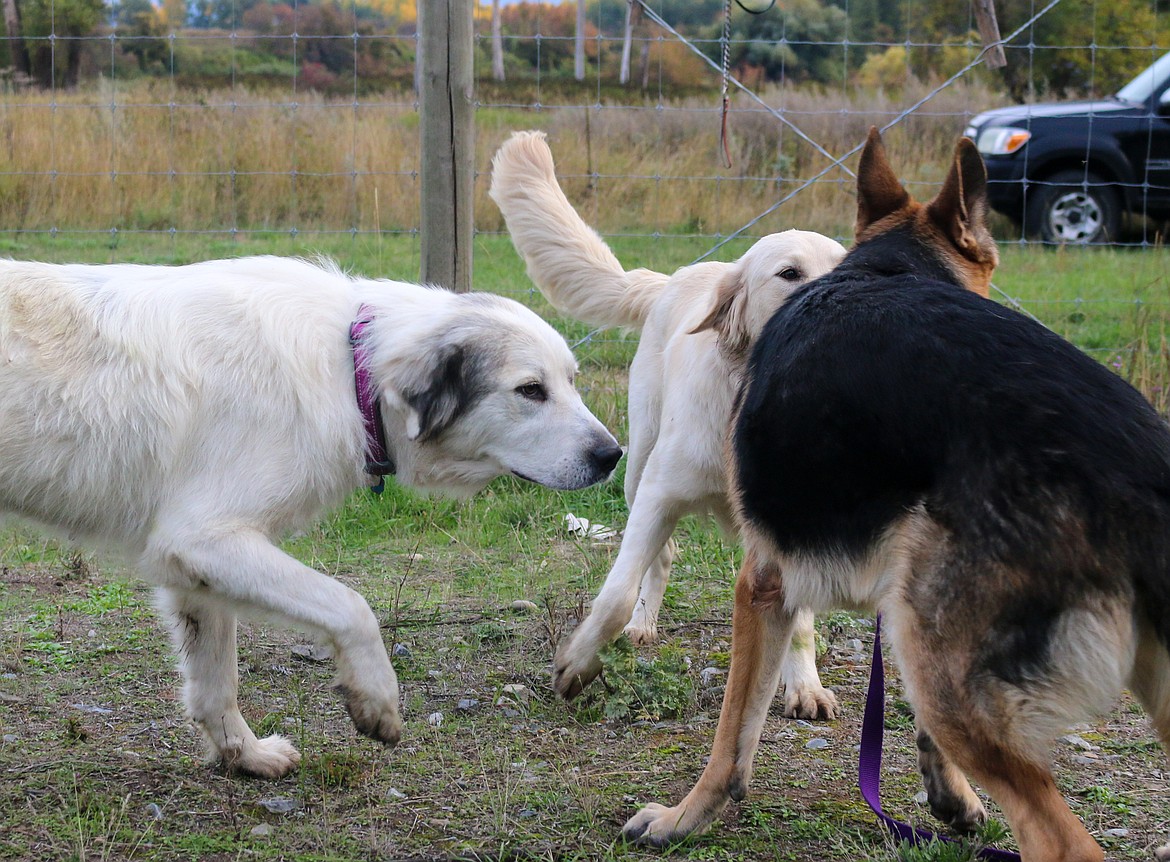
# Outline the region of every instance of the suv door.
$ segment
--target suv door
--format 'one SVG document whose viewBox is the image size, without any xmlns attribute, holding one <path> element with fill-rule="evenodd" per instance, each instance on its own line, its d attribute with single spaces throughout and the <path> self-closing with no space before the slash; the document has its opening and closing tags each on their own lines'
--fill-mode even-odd
<svg viewBox="0 0 1170 862">
<path fill-rule="evenodd" d="M 1158 215 L 1165 217 L 1170 211 L 1170 86 L 1158 95 L 1154 104 L 1155 109 L 1151 124 L 1149 155 L 1147 162 L 1146 182 L 1148 191 L 1147 206 Z"/>
</svg>

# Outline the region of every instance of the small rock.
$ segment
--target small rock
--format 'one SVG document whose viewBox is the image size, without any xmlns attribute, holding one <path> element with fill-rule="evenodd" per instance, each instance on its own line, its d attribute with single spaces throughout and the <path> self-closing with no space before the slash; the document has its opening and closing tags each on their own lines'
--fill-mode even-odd
<svg viewBox="0 0 1170 862">
<path fill-rule="evenodd" d="M 444 719 L 443 712 L 434 712 L 427 716 L 426 722 L 429 726 L 437 728 L 441 726 Z"/>
<path fill-rule="evenodd" d="M 534 613 L 539 611 L 539 608 L 537 604 L 531 601 L 525 600 L 517 600 L 512 602 L 510 606 L 513 611 L 527 613 Z"/>
<path fill-rule="evenodd" d="M 389 798 L 398 799 L 403 799 L 407 798 L 405 793 L 393 787 L 388 790 L 386 794 Z"/>
<path fill-rule="evenodd" d="M 1071 734 L 1061 737 L 1061 741 L 1067 744 L 1085 751 L 1097 751 L 1097 747 L 1093 745 L 1079 736 L 1074 734 Z"/>
<path fill-rule="evenodd" d="M 431 670 L 428 670 L 426 675 L 430 679 L 439 679 L 442 675 L 442 671 L 435 669 Z"/>
<path fill-rule="evenodd" d="M 98 635 L 95 629 L 90 629 L 87 633 L 87 638 L 92 639 Z"/>
<path fill-rule="evenodd" d="M 919 805 L 923 805 L 927 804 L 928 800 L 928 794 L 924 791 L 919 791 L 913 798 L 914 802 Z"/>
<path fill-rule="evenodd" d="M 479 705 L 479 701 L 473 698 L 466 698 L 458 700 L 457 709 L 464 711 L 470 711 Z"/>
<path fill-rule="evenodd" d="M 1128 836 L 1130 830 L 1126 828 L 1112 828 L 1104 831 L 1104 835 L 1110 837 L 1123 838 Z"/>
<path fill-rule="evenodd" d="M 16 743 L 18 739 L 17 735 L 9 733 L 3 735 L 3 742 L 7 744 L 12 744 Z"/>
<path fill-rule="evenodd" d="M 529 701 L 531 697 L 531 692 L 525 685 L 519 684 L 506 684 L 502 690 L 503 694 L 519 702 L 525 703 Z"/>
<path fill-rule="evenodd" d="M 411 650 L 404 644 L 399 643 L 394 645 L 392 653 L 394 657 L 407 658 L 413 657 L 412 656 Z"/>
<path fill-rule="evenodd" d="M 156 803 L 152 802 L 145 806 L 147 812 L 154 821 L 161 821 L 164 817 L 161 807 Z"/>
<path fill-rule="evenodd" d="M 710 686 L 714 679 L 723 675 L 725 671 L 716 667 L 710 666 L 701 670 L 699 674 L 700 681 L 703 686 Z"/>
<path fill-rule="evenodd" d="M 856 653 L 862 651 L 862 642 L 857 638 L 846 640 L 845 648 L 850 651 Z"/>
<path fill-rule="evenodd" d="M 280 797 L 272 797 L 258 800 L 256 804 L 273 814 L 287 814 L 296 811 L 301 807 L 301 803 L 297 800 Z"/>
<path fill-rule="evenodd" d="M 321 663 L 332 659 L 332 653 L 329 648 L 321 645 L 311 644 L 299 644 L 294 646 L 289 650 L 293 658 L 301 661 L 313 663 Z"/>
<path fill-rule="evenodd" d="M 538 812 L 535 810 L 526 808 L 518 812 L 518 817 L 521 819 L 529 819 L 534 818 L 538 816 Z"/>
<path fill-rule="evenodd" d="M 821 750 L 829 747 L 829 743 L 826 739 L 818 737 L 810 740 L 805 744 L 805 748 L 811 750 Z"/>
<path fill-rule="evenodd" d="M 83 712 L 91 714 L 99 714 L 104 715 L 113 713 L 113 709 L 105 708 L 99 706 L 80 703 L 72 703 L 71 706 Z"/>
<path fill-rule="evenodd" d="M 266 823 L 260 823 L 250 829 L 250 835 L 257 837 L 262 837 L 270 835 L 273 830 L 271 825 Z"/>
</svg>

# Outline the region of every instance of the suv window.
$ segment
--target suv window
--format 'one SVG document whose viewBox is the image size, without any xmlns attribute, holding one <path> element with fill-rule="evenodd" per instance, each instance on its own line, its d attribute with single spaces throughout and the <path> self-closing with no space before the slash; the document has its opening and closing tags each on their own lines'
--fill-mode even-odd
<svg viewBox="0 0 1170 862">
<path fill-rule="evenodd" d="M 1118 99 L 1129 102 L 1140 103 L 1147 101 L 1150 97 L 1170 76 L 1170 52 L 1158 60 L 1121 89 L 1116 95 Z"/>
</svg>

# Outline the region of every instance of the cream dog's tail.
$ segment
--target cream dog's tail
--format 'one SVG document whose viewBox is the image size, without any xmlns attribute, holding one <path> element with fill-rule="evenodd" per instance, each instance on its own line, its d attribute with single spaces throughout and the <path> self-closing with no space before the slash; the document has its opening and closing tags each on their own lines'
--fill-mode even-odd
<svg viewBox="0 0 1170 862">
<path fill-rule="evenodd" d="M 542 131 L 515 132 L 500 148 L 493 159 L 490 195 L 501 209 L 515 247 L 526 262 L 528 275 L 554 307 L 566 314 L 591 325 L 640 329 L 669 276 L 642 268 L 627 273 L 604 241 L 575 211 L 556 180 L 552 155 Z"/>
</svg>

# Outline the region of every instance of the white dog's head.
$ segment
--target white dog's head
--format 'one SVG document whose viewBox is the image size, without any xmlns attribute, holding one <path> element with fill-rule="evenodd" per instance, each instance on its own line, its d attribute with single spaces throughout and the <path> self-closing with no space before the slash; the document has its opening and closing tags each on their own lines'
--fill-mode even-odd
<svg viewBox="0 0 1170 862">
<path fill-rule="evenodd" d="M 818 233 L 799 230 L 790 230 L 763 237 L 729 268 L 718 284 L 715 302 L 709 314 L 693 332 L 714 329 L 724 350 L 734 356 L 742 356 L 771 316 L 797 287 L 830 271 L 840 262 L 846 252 L 841 244 Z"/>
<path fill-rule="evenodd" d="M 414 338 L 409 358 L 397 350 L 397 361 L 377 360 L 389 353 L 395 333 L 379 332 L 372 365 L 381 389 L 386 430 L 401 482 L 420 489 L 462 495 L 473 493 L 497 476 L 510 474 L 556 489 L 580 489 L 610 476 L 623 453 L 615 438 L 586 407 L 574 386 L 576 362 L 563 338 L 531 310 L 511 300 L 490 294 L 451 295 L 422 338 Z"/>
</svg>

